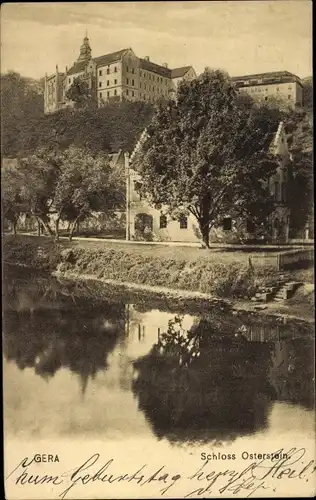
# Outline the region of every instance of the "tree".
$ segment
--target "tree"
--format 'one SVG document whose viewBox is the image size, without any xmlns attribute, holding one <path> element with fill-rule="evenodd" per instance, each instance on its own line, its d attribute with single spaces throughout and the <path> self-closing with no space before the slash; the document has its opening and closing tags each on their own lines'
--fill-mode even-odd
<svg viewBox="0 0 316 500">
<path fill-rule="evenodd" d="M 4 163 L 1 172 L 1 187 L 2 193 L 1 198 L 2 218 L 10 223 L 14 235 L 16 235 L 17 225 L 19 217 L 25 210 L 25 206 L 21 194 L 23 183 L 23 178 L 15 162 Z"/>
<path fill-rule="evenodd" d="M 59 236 L 59 224 L 60 220 L 66 220 L 72 223 L 69 238 L 72 239 L 74 230 L 78 221 L 82 220 L 94 211 L 113 212 L 123 206 L 125 201 L 125 188 L 122 173 L 111 166 L 109 156 L 102 154 L 93 154 L 78 148 L 72 147 L 62 153 L 61 158 L 60 172 L 58 178 L 55 189 L 53 204 L 56 213 L 55 226 L 55 236 L 57 240 Z"/>
<path fill-rule="evenodd" d="M 291 210 L 291 228 L 294 238 L 300 230 L 304 230 L 306 226 L 313 227 L 314 192 L 313 171 L 313 132 L 312 121 L 310 118 L 310 110 L 297 110 L 288 115 L 286 122 L 286 127 L 292 160 L 292 174 L 289 180 L 289 206 Z"/>
<path fill-rule="evenodd" d="M 92 102 L 92 95 L 91 90 L 88 85 L 86 81 L 77 76 L 74 80 L 72 84 L 69 88 L 66 93 L 66 98 L 74 102 L 75 108 L 82 108 L 86 107 L 91 106 Z"/>
<path fill-rule="evenodd" d="M 39 82 L 30 78 L 26 78 L 15 72 L 11 71 L 1 76 L 1 108 L 2 112 L 1 121 L 2 145 L 2 154 L 11 157 L 15 155 L 15 145 L 17 140 L 20 136 L 22 130 L 27 119 L 41 118 L 44 113 L 44 106 L 43 91 Z"/>
<path fill-rule="evenodd" d="M 159 105 L 148 131 L 149 137 L 136 158 L 136 166 L 143 179 L 142 192 L 155 206 L 168 212 L 171 216 L 176 217 L 181 213 L 191 213 L 197 220 L 204 244 L 209 247 L 209 233 L 211 228 L 220 223 L 224 216 L 228 214 L 235 217 L 253 217 L 257 224 L 261 224 L 273 209 L 274 204 L 267 188 L 268 179 L 276 170 L 279 161 L 269 152 L 269 147 L 280 120 L 281 112 L 276 108 L 259 103 L 254 103 L 250 97 L 238 95 L 227 75 L 219 71 L 206 71 L 192 82 L 184 82 L 180 85 L 176 102 L 169 102 L 168 106 Z"/>
<path fill-rule="evenodd" d="M 60 173 L 61 163 L 61 156 L 59 152 L 53 149 L 40 149 L 35 153 L 24 158 L 19 159 L 18 163 L 20 172 L 23 179 L 23 185 L 21 191 L 21 195 L 27 212 L 35 217 L 38 221 L 46 230 L 49 235 L 53 235 L 53 231 L 50 226 L 50 217 L 52 213 L 56 187 Z"/>
</svg>

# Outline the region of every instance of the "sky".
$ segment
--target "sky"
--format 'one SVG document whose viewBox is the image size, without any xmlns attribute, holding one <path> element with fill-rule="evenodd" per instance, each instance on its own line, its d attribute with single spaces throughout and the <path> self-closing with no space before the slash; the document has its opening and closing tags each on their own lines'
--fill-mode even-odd
<svg viewBox="0 0 316 500">
<path fill-rule="evenodd" d="M 218 68 L 226 71 L 232 76 L 278 70 L 286 70 L 304 77 L 312 74 L 312 4 L 309 0 L 207 1 L 196 1 L 185 2 L 95 2 L 10 3 L 2 4 L 1 14 L 1 73 L 12 69 L 26 76 L 37 78 L 53 73 L 57 63 L 60 71 L 71 66 L 78 56 L 81 43 L 87 29 L 93 57 L 125 48 L 131 47 L 138 57 L 149 56 L 151 61 L 161 64 L 167 62 L 170 68 L 192 65 L 199 74 L 205 67 Z"/>
</svg>

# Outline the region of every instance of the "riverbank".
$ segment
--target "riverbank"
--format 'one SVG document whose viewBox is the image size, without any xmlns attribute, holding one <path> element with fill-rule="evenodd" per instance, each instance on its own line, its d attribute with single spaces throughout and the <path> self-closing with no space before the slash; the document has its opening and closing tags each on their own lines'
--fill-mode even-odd
<svg viewBox="0 0 316 500">
<path fill-rule="evenodd" d="M 151 297 L 163 297 L 163 300 L 174 301 L 178 303 L 199 303 L 202 309 L 217 307 L 234 310 L 236 314 L 248 313 L 269 315 L 300 319 L 311 322 L 314 318 L 313 290 L 310 289 L 306 295 L 296 292 L 295 296 L 282 304 L 271 302 L 258 306 L 249 300 L 260 286 L 274 285 L 278 278 L 278 273 L 269 269 L 253 270 L 243 261 L 226 260 L 217 255 L 211 259 L 210 256 L 187 260 L 178 257 L 165 259 L 150 255 L 148 251 L 143 255 L 134 251 L 133 253 L 111 247 L 89 248 L 86 242 L 83 247 L 77 242 L 70 243 L 65 241 L 57 244 L 46 238 L 38 238 L 22 236 L 5 238 L 3 251 L 5 261 L 20 265 L 25 265 L 50 272 L 71 280 L 94 280 L 113 287 L 149 295 Z"/>
</svg>

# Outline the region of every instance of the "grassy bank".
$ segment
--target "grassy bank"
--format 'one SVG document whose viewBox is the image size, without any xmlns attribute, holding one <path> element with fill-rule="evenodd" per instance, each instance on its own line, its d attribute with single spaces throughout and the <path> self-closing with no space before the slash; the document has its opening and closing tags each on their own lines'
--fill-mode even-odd
<svg viewBox="0 0 316 500">
<path fill-rule="evenodd" d="M 23 236 L 5 238 L 3 246 L 4 260 L 8 262 L 31 266 L 35 268 L 74 274 L 79 276 L 83 274 L 91 275 L 98 279 L 105 279 L 140 284 L 206 293 L 217 297 L 244 298 L 252 297 L 260 286 L 273 283 L 277 276 L 275 270 L 266 269 L 262 270 L 254 270 L 249 267 L 246 254 L 240 259 L 234 254 L 215 252 L 207 252 L 197 249 L 192 252 L 182 248 L 160 248 L 142 247 L 101 243 L 96 245 L 88 242 L 74 242 L 70 244 L 64 240 L 60 243 L 56 244 L 47 238 L 39 238 Z"/>
</svg>

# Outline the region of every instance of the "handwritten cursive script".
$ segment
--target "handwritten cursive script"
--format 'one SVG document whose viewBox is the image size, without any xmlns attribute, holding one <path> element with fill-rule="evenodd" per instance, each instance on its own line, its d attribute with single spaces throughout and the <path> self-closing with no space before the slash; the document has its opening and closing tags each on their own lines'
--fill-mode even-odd
<svg viewBox="0 0 316 500">
<path fill-rule="evenodd" d="M 228 468 L 219 471 L 208 461 L 189 475 L 163 464 L 155 470 L 148 464 L 143 464 L 130 471 L 122 472 L 119 461 L 112 458 L 102 461 L 100 453 L 95 453 L 77 467 L 57 475 L 45 474 L 40 476 L 32 467 L 35 463 L 34 459 L 24 458 L 7 477 L 7 481 L 13 481 L 15 485 L 32 485 L 36 486 L 47 484 L 58 488 L 57 494 L 59 498 L 64 499 L 70 491 L 79 486 L 86 486 L 96 482 L 100 482 L 109 487 L 115 483 L 134 483 L 143 488 L 150 483 L 157 485 L 157 495 L 162 496 L 171 491 L 174 498 L 177 494 L 176 486 L 185 483 L 185 491 L 184 498 L 201 497 L 208 497 L 222 495 L 241 495 L 250 497 L 260 490 L 271 490 L 276 493 L 278 483 L 282 480 L 299 480 L 308 482 L 311 476 L 316 471 L 315 460 L 305 461 L 306 448 L 292 448 L 285 453 L 283 449 L 273 452 L 281 458 L 272 461 L 265 459 L 251 462 L 242 470 Z"/>
</svg>

